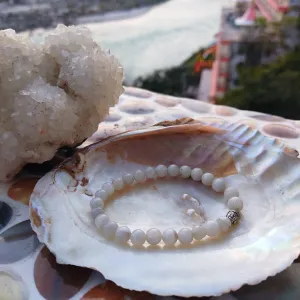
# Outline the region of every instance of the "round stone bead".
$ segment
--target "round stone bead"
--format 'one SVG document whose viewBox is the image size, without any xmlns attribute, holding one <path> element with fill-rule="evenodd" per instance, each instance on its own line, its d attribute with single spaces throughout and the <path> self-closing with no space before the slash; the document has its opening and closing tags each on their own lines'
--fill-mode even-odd
<svg viewBox="0 0 300 300">
<path fill-rule="evenodd" d="M 137 170 L 135 173 L 134 177 L 136 181 L 140 183 L 141 182 L 145 181 L 146 177 L 144 172 L 140 170 Z"/>
<path fill-rule="evenodd" d="M 212 185 L 212 189 L 215 191 L 221 193 L 219 192 L 224 192 L 224 191 L 226 187 L 225 180 L 221 178 L 217 178 L 213 180 Z"/>
<path fill-rule="evenodd" d="M 103 235 L 106 239 L 114 239 L 116 231 L 118 227 L 117 223 L 113 222 L 114 221 L 110 221 L 102 227 L 102 231 Z"/>
<path fill-rule="evenodd" d="M 122 227 L 118 227 L 115 234 L 115 241 L 121 244 L 127 243 L 130 238 L 131 233 L 130 229 L 126 226 L 120 226 Z"/>
<path fill-rule="evenodd" d="M 182 200 L 191 200 L 191 196 L 188 194 L 183 194 L 182 196 Z M 197 200 L 196 199 L 196 201 L 197 201 Z"/>
<path fill-rule="evenodd" d="M 193 241 L 193 237 L 192 230 L 191 230 L 187 228 L 185 228 L 181 229 L 178 233 L 178 241 L 179 239 L 180 243 L 185 244 L 189 244 Z"/>
<path fill-rule="evenodd" d="M 217 219 L 217 222 L 219 226 L 221 232 L 227 232 L 229 229 L 231 225 L 231 221 L 226 217 L 221 217 Z"/>
<path fill-rule="evenodd" d="M 102 215 L 97 216 L 95 220 L 95 223 L 96 227 L 100 229 L 101 228 L 110 221 L 107 215 L 104 214 L 100 214 Z"/>
<path fill-rule="evenodd" d="M 231 210 L 237 211 L 238 212 L 242 210 L 243 208 L 243 201 L 238 197 L 232 197 L 234 198 L 230 198 L 228 202 L 228 208 Z"/>
<path fill-rule="evenodd" d="M 113 194 L 114 190 L 115 190 L 113 185 L 110 183 L 104 183 L 102 187 L 103 190 L 106 191 L 108 195 L 109 195 Z"/>
<path fill-rule="evenodd" d="M 191 175 L 191 171 L 192 171 L 190 167 L 188 166 L 182 166 L 180 169 L 180 174 L 181 174 L 183 178 L 189 178 Z"/>
<path fill-rule="evenodd" d="M 187 209 L 187 215 L 191 216 L 195 214 L 195 209 Z"/>
<path fill-rule="evenodd" d="M 103 208 L 104 206 L 104 201 L 100 198 L 93 198 L 90 202 L 90 206 L 92 210 L 98 207 Z"/>
<path fill-rule="evenodd" d="M 120 190 L 124 187 L 124 183 L 122 179 L 121 178 L 119 178 L 115 180 L 114 181 L 113 183 L 115 190 Z"/>
<path fill-rule="evenodd" d="M 129 185 L 133 183 L 134 182 L 134 178 L 133 174 L 125 173 L 127 174 L 125 174 L 122 176 L 123 180 L 123 182 L 127 185 Z"/>
<path fill-rule="evenodd" d="M 210 173 L 206 173 L 202 175 L 202 183 L 206 186 L 210 186 L 212 183 L 214 179 L 214 176 Z"/>
<path fill-rule="evenodd" d="M 151 167 L 148 167 L 145 172 L 147 178 L 152 179 L 155 177 L 155 169 Z"/>
<path fill-rule="evenodd" d="M 131 234 L 131 241 L 134 246 L 141 246 L 145 243 L 146 239 L 146 235 L 143 230 L 138 229 L 136 230 L 134 230 Z"/>
<path fill-rule="evenodd" d="M 104 214 L 104 213 L 103 209 L 102 209 L 98 207 L 96 208 L 91 210 L 91 215 L 94 220 L 98 215 L 103 214 Z"/>
<path fill-rule="evenodd" d="M 108 196 L 108 193 L 104 190 L 99 190 L 95 193 L 95 197 L 97 198 L 101 198 L 104 202 L 107 198 Z"/>
<path fill-rule="evenodd" d="M 227 202 L 230 198 L 237 197 L 239 196 L 239 193 L 237 189 L 235 188 L 230 187 L 226 188 L 226 189 L 224 193 L 224 198 Z"/>
<path fill-rule="evenodd" d="M 151 245 L 156 245 L 161 241 L 162 237 L 161 233 L 158 229 L 154 228 L 150 229 L 149 229 L 146 234 L 146 238 L 147 242 Z"/>
<path fill-rule="evenodd" d="M 218 222 L 212 221 L 208 221 L 206 224 L 206 229 L 207 235 L 211 237 L 215 237 L 219 235 L 220 233 L 220 229 L 218 224 L 216 223 Z"/>
<path fill-rule="evenodd" d="M 202 169 L 200 168 L 194 168 L 191 172 L 191 178 L 195 181 L 201 181 L 201 180 L 203 173 Z"/>
<path fill-rule="evenodd" d="M 163 165 L 158 165 L 155 169 L 155 171 L 158 177 L 165 177 L 167 174 L 167 167 Z"/>
<path fill-rule="evenodd" d="M 178 166 L 174 164 L 172 166 L 171 164 L 168 168 L 168 172 L 169 176 L 174 177 L 178 176 L 180 174 L 180 170 Z"/>
<path fill-rule="evenodd" d="M 162 239 L 167 246 L 170 246 L 175 244 L 178 238 L 178 236 L 175 230 L 174 230 L 170 228 L 164 231 L 162 235 Z"/>
<path fill-rule="evenodd" d="M 195 240 L 199 240 L 203 239 L 206 235 L 206 230 L 204 226 L 200 226 L 196 225 L 192 227 L 192 231 L 193 237 Z"/>
</svg>

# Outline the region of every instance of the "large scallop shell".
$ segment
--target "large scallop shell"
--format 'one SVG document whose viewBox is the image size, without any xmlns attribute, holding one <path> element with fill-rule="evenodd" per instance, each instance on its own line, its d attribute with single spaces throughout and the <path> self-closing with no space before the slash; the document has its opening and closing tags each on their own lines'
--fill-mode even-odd
<svg viewBox="0 0 300 300">
<path fill-rule="evenodd" d="M 216 296 L 239 288 L 245 284 L 256 284 L 288 267 L 300 253 L 300 204 L 299 200 L 300 184 L 300 163 L 282 143 L 242 124 L 234 123 L 224 123 L 214 126 L 207 126 L 191 120 L 176 122 L 165 122 L 151 128 L 123 133 L 82 149 L 71 159 L 62 164 L 59 168 L 49 173 L 38 182 L 31 197 L 31 221 L 40 241 L 45 243 L 59 263 L 82 266 L 98 270 L 108 279 L 125 288 L 162 295 L 195 296 Z M 244 201 L 244 207 L 241 222 L 228 234 L 216 239 L 209 239 L 186 246 L 177 246 L 171 249 L 158 246 L 138 249 L 129 246 L 119 246 L 102 238 L 98 233 L 91 219 L 89 208 L 90 192 L 95 192 L 103 183 L 120 176 L 124 173 L 160 164 L 172 164 L 198 166 L 218 176 L 226 176 L 227 183 L 238 188 L 240 194 Z M 225 209 L 220 197 L 199 183 L 188 180 L 165 180 L 149 182 L 136 188 L 117 193 L 115 199 L 108 204 L 107 212 L 112 219 L 131 228 L 148 228 L 155 227 L 162 230 L 169 227 L 178 229 L 184 226 L 192 226 L 195 221 L 185 215 L 179 199 L 182 193 L 190 193 L 201 201 L 208 217 L 214 219 L 223 214 Z"/>
</svg>

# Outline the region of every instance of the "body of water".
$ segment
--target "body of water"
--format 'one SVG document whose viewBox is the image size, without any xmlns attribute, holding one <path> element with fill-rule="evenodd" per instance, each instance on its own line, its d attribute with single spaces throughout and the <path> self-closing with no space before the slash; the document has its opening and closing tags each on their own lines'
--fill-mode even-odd
<svg viewBox="0 0 300 300">
<path fill-rule="evenodd" d="M 101 18 L 101 22 L 89 23 L 85 25 L 92 30 L 95 39 L 104 49 L 109 48 L 114 55 L 119 59 L 125 70 L 126 83 L 130 84 L 139 76 L 144 76 L 158 69 L 163 69 L 179 65 L 181 63 L 202 46 L 208 45 L 219 30 L 221 7 L 232 4 L 233 0 L 171 0 L 167 2 L 147 10 L 141 14 L 134 14 L 129 18 L 124 17 L 124 13 L 120 14 L 120 19 L 113 18 L 109 15 L 105 23 L 105 16 Z M 41 35 L 41 31 L 37 31 L 37 35 Z"/>
</svg>

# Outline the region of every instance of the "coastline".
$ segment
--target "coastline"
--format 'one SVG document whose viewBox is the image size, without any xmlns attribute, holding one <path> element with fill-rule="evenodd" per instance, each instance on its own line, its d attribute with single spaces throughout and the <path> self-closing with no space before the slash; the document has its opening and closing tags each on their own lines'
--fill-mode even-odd
<svg viewBox="0 0 300 300">
<path fill-rule="evenodd" d="M 140 76 L 144 77 L 160 69 L 168 69 L 178 66 L 194 53 L 204 46 L 208 45 L 219 28 L 221 9 L 224 5 L 228 4 L 231 0 L 216 0 L 207 2 L 207 0 L 171 0 L 152 7 L 146 11 L 142 7 L 141 10 L 114 12 L 97 17 L 97 22 L 91 22 L 83 24 L 90 29 L 96 42 L 104 49 L 110 49 L 123 66 L 125 70 L 125 82 L 130 85 Z M 38 29 L 28 33 L 34 41 L 41 43 L 50 30 Z"/>
<path fill-rule="evenodd" d="M 146 6 L 139 8 L 135 8 L 127 10 L 121 10 L 104 13 L 101 13 L 87 16 L 77 17 L 75 25 L 82 25 L 92 23 L 101 23 L 117 21 L 129 19 L 139 17 L 151 10 L 152 8 L 156 6 L 157 5 L 149 5 L 151 6 Z"/>
</svg>

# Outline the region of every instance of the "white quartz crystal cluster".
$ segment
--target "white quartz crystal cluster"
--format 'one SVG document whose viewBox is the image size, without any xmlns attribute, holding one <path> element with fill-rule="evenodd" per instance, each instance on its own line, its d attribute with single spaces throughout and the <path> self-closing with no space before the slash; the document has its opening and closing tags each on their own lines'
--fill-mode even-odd
<svg viewBox="0 0 300 300">
<path fill-rule="evenodd" d="M 0 31 L 0 174 L 0 181 L 8 181 L 27 163 L 41 163 L 51 159 L 59 147 L 79 143 L 96 131 L 99 124 L 108 112 L 109 108 L 115 104 L 123 90 L 123 70 L 115 57 L 104 51 L 94 42 L 90 31 L 84 27 L 80 27 L 59 25 L 46 39 L 43 45 L 35 44 L 29 39 L 16 34 L 13 30 Z"/>
</svg>

